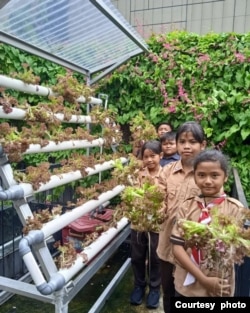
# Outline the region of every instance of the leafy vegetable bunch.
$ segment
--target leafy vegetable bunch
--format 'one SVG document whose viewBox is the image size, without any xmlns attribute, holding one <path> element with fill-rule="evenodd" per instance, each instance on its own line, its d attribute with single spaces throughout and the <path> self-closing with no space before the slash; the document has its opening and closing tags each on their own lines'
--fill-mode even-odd
<svg viewBox="0 0 250 313">
<path fill-rule="evenodd" d="M 145 141 L 152 140 L 157 138 L 157 134 L 156 130 L 154 126 L 145 116 L 141 111 L 139 111 L 136 117 L 134 117 L 131 121 L 130 126 L 130 130 L 132 138 L 132 142 L 131 142 L 133 146 L 138 148 L 142 147 L 142 146 Z"/>
<path fill-rule="evenodd" d="M 197 249 L 201 249 L 202 259 L 202 266 L 210 270 L 215 270 L 225 275 L 231 269 L 233 264 L 242 264 L 244 256 L 250 256 L 250 228 L 245 228 L 246 221 L 250 219 L 250 209 L 245 209 L 243 210 L 241 219 L 219 213 L 218 208 L 214 207 L 211 211 L 211 216 L 212 220 L 210 224 L 204 224 L 188 220 L 182 219 L 177 222 L 178 226 L 181 230 L 183 237 L 186 241 L 186 246 L 191 248 L 196 247 Z"/>
<path fill-rule="evenodd" d="M 115 160 L 114 168 L 112 172 L 112 177 L 117 180 L 117 184 L 130 185 L 137 185 L 139 182 L 139 170 L 143 168 L 143 164 L 141 160 L 137 159 L 136 157 L 131 154 L 129 154 L 129 161 L 128 163 L 124 165 L 120 159 Z"/>
<path fill-rule="evenodd" d="M 164 194 L 163 190 L 158 186 L 149 178 L 140 186 L 127 186 L 122 193 L 121 197 L 122 199 L 121 208 L 123 212 L 123 215 L 129 219 L 137 231 L 159 231 L 160 225 L 164 220 L 165 214 L 159 210 L 163 207 Z"/>
</svg>

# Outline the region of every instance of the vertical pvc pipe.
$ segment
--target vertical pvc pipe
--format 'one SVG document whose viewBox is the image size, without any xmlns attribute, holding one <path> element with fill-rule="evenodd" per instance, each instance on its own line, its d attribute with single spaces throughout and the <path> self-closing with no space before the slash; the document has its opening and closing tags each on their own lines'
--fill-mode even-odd
<svg viewBox="0 0 250 313">
<path fill-rule="evenodd" d="M 30 252 L 29 252 L 23 256 L 23 259 L 28 270 L 36 286 L 42 285 L 42 284 L 46 283 L 46 282 L 41 272 L 39 267 L 34 258 L 32 253 Z"/>
</svg>

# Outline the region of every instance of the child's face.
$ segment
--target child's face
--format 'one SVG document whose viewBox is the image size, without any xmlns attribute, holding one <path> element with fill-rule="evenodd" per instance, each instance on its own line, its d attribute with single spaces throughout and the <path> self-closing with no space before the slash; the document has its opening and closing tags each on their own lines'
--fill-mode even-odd
<svg viewBox="0 0 250 313">
<path fill-rule="evenodd" d="M 160 125 L 157 131 L 158 137 L 160 138 L 164 133 L 169 132 L 171 131 L 171 127 L 169 125 L 163 124 L 164 125 Z"/>
<path fill-rule="evenodd" d="M 177 150 L 180 155 L 182 162 L 186 162 L 194 159 L 195 156 L 202 150 L 204 150 L 206 144 L 205 141 L 202 143 L 198 142 L 194 137 L 192 133 L 193 132 L 187 132 L 180 134 L 180 136 L 178 137 L 177 146 Z"/>
<path fill-rule="evenodd" d="M 149 149 L 145 149 L 145 150 L 142 157 L 143 165 L 148 168 L 149 172 L 150 171 L 154 170 L 158 168 L 160 163 L 161 155 L 157 154 L 151 150 Z"/>
<path fill-rule="evenodd" d="M 176 142 L 175 140 L 168 140 L 170 139 L 166 140 L 161 144 L 162 150 L 164 156 L 170 156 L 176 153 L 177 153 L 177 149 Z"/>
<path fill-rule="evenodd" d="M 194 178 L 197 185 L 200 189 L 203 196 L 210 197 L 219 196 L 221 191 L 222 189 L 223 191 L 223 185 L 227 180 L 227 176 L 223 170 L 222 170 L 219 162 L 205 161 L 207 162 L 202 162 L 198 164 L 194 174 Z"/>
</svg>

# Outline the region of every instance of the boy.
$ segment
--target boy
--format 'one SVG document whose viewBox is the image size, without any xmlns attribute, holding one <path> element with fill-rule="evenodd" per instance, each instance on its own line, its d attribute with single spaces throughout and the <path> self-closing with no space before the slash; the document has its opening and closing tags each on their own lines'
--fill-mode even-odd
<svg viewBox="0 0 250 313">
<path fill-rule="evenodd" d="M 173 129 L 170 123 L 166 122 L 161 122 L 163 123 L 158 124 L 156 128 L 156 131 L 159 138 L 165 133 L 168 132 L 172 131 Z"/>
<path fill-rule="evenodd" d="M 177 153 L 176 138 L 176 134 L 174 131 L 170 131 L 165 133 L 160 137 L 161 146 L 163 154 L 163 156 L 160 161 L 160 164 L 162 167 L 172 162 L 179 160 L 180 158 L 179 154 Z"/>
</svg>

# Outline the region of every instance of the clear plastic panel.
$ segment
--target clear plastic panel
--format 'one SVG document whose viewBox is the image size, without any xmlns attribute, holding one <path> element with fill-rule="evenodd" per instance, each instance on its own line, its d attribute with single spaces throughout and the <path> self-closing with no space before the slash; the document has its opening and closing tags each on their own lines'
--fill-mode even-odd
<svg viewBox="0 0 250 313">
<path fill-rule="evenodd" d="M 0 31 L 11 36 L 19 39 L 35 47 L 62 59 L 86 70 L 91 73 L 93 68 L 104 68 L 115 63 L 120 59 L 128 55 L 132 55 L 134 51 L 146 49 L 146 45 L 142 39 L 109 0 L 104 0 L 96 1 L 101 6 L 106 7 L 119 24 L 115 23 L 95 6 L 91 1 L 87 0 L 15 0 L 10 0 L 0 11 Z M 126 31 L 133 35 L 133 40 L 127 35 Z"/>
</svg>

